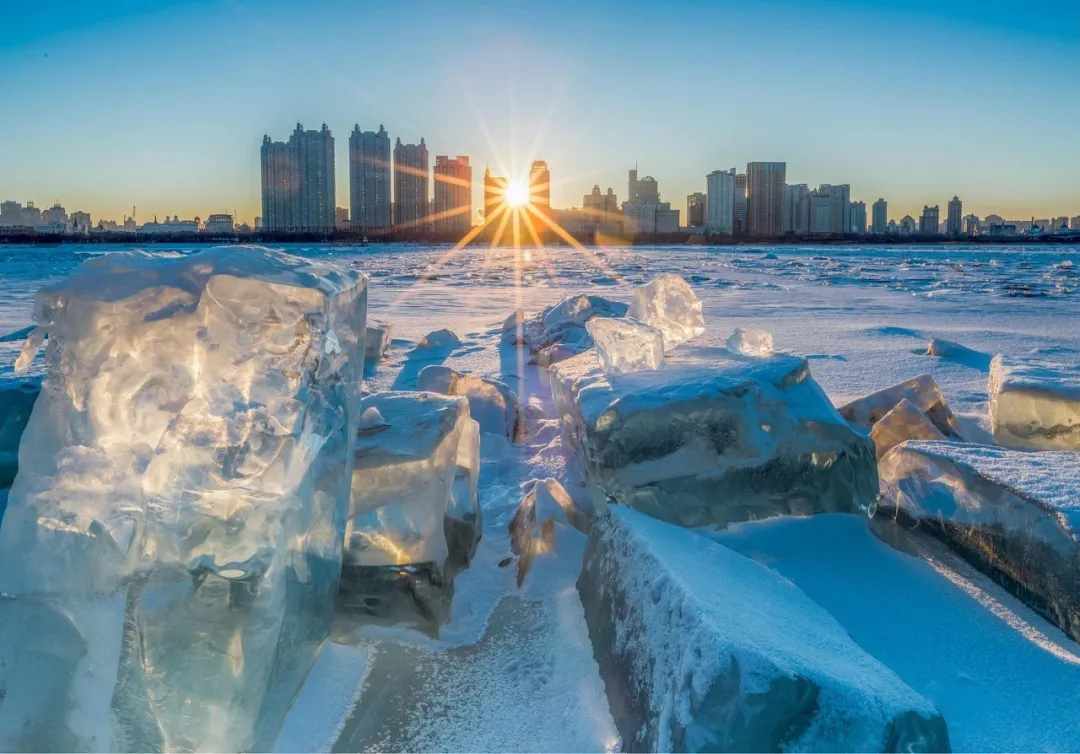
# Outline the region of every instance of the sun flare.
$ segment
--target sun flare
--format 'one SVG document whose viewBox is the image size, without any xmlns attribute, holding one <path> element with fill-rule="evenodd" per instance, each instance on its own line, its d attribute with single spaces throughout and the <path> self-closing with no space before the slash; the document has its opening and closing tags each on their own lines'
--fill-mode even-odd
<svg viewBox="0 0 1080 754">
<path fill-rule="evenodd" d="M 530 192 L 527 184 L 521 181 L 508 181 L 505 191 L 505 203 L 511 207 L 521 207 L 527 205 L 530 199 Z"/>
</svg>

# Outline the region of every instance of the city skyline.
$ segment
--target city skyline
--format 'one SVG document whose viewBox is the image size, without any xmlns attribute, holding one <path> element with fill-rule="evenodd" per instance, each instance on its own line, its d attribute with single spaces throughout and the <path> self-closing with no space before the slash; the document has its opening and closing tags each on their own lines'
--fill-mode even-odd
<svg viewBox="0 0 1080 754">
<path fill-rule="evenodd" d="M 853 196 L 868 202 L 884 195 L 895 219 L 963 195 L 967 212 L 1011 217 L 1073 215 L 1080 192 L 1080 157 L 1072 144 L 1072 125 L 1080 116 L 1080 57 L 1075 40 L 1079 10 L 1074 3 L 1048 2 L 1002 7 L 965 1 L 942 6 L 919 0 L 885 3 L 827 2 L 808 8 L 794 2 L 714 3 L 547 5 L 468 3 L 449 9 L 433 3 L 405 2 L 386 10 L 367 3 L 315 2 L 297 20 L 276 0 L 258 4 L 165 0 L 150 12 L 134 0 L 90 4 L 61 0 L 47 10 L 21 6 L 6 11 L 7 32 L 0 49 L 0 98 L 11 103 L 10 138 L 0 144 L 1 198 L 82 209 L 95 217 L 121 218 L 136 204 L 141 219 L 156 214 L 190 216 L 229 211 L 250 222 L 260 211 L 258 133 L 286 134 L 295 122 L 327 125 L 339 135 L 384 124 L 392 139 L 414 144 L 423 134 L 432 154 L 470 155 L 474 195 L 480 195 L 482 170 L 525 176 L 532 160 L 542 155 L 555 169 L 550 202 L 557 207 L 578 206 L 592 185 L 619 187 L 634 162 L 665 185 L 665 199 L 682 210 L 684 196 L 705 190 L 707 173 L 758 160 L 786 162 L 788 184 L 850 184 Z M 393 34 L 366 36 L 362 51 L 349 41 L 356 29 L 391 21 L 397 13 L 419 18 L 406 43 Z M 336 153 L 336 205 L 349 208 L 348 152 L 343 143 Z M 712 80 L 683 76 L 687 68 L 714 71 Z M 643 67 L 634 51 L 647 49 L 649 63 Z"/>
</svg>

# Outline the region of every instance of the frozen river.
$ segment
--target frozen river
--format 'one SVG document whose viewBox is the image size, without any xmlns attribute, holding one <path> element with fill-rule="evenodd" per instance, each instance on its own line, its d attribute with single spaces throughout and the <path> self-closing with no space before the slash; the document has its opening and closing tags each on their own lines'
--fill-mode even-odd
<svg viewBox="0 0 1080 754">
<path fill-rule="evenodd" d="M 570 293 L 593 293 L 627 301 L 634 287 L 665 271 L 687 278 L 704 304 L 706 345 L 722 345 L 736 326 L 771 330 L 777 349 L 808 357 L 815 377 L 836 404 L 923 373 L 933 373 L 954 411 L 985 428 L 988 360 L 997 352 L 1080 362 L 1080 252 L 1074 247 L 658 247 L 514 250 L 391 245 L 365 247 L 289 245 L 284 250 L 358 269 L 370 276 L 369 316 L 392 321 L 394 341 L 390 356 L 366 382 L 367 390 L 413 389 L 419 369 L 433 362 L 416 358 L 411 346 L 431 330 L 450 327 L 465 343 L 441 362 L 460 370 L 507 381 L 537 416 L 550 416 L 550 395 L 543 372 L 499 351 L 499 328 L 517 306 L 532 313 Z M 550 476 L 580 488 L 580 476 L 551 425 L 518 448 L 484 435 L 480 493 L 486 531 L 473 567 L 457 580 L 451 619 L 437 637 L 341 622 L 288 721 L 278 748 L 355 750 L 601 750 L 618 745 L 574 587 L 581 553 L 559 553 L 518 589 L 511 570 L 496 565 L 509 554 L 506 528 L 528 479 Z M 824 516 L 744 525 L 721 535 L 721 541 L 777 570 L 834 615 L 858 643 L 939 708 L 956 750 L 1080 750 L 1080 647 L 986 581 L 940 553 L 900 552 L 881 544 L 856 517 Z M 0 336 L 30 325 L 34 290 L 67 273 L 88 255 L 108 253 L 113 247 L 0 247 Z M 956 341 L 976 352 L 956 361 L 924 355 L 932 336 Z M 0 342 L 0 379 L 9 378 L 21 341 Z M 145 247 L 153 254 L 187 253 L 198 246 Z"/>
</svg>

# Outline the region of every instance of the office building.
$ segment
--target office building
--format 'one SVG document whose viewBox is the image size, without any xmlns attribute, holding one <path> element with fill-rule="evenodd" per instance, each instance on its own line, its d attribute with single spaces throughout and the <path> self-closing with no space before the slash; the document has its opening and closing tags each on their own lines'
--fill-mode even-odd
<svg viewBox="0 0 1080 754">
<path fill-rule="evenodd" d="M 55 229 L 63 226 L 65 229 L 70 223 L 66 209 L 57 203 L 50 208 L 42 211 L 40 224 L 46 226 L 50 226 Z"/>
<path fill-rule="evenodd" d="M 392 224 L 391 199 L 391 148 L 389 135 L 381 124 L 378 131 L 361 131 L 357 123 L 349 139 L 350 199 L 350 225 L 355 230 L 365 232 L 388 231 Z"/>
<path fill-rule="evenodd" d="M 529 201 L 531 206 L 538 211 L 546 215 L 550 216 L 550 199 L 551 179 L 549 167 L 546 161 L 538 160 L 532 162 L 529 174 Z"/>
<path fill-rule="evenodd" d="M 324 122 L 319 131 L 308 131 L 298 122 L 296 128 L 287 143 L 273 142 L 268 135 L 264 136 L 261 154 L 262 180 L 262 207 L 265 226 L 268 230 L 302 232 L 329 232 L 334 228 L 335 174 L 335 147 L 331 131 Z"/>
<path fill-rule="evenodd" d="M 395 144 L 393 156 L 394 193 L 393 222 L 396 230 L 410 232 L 427 230 L 429 212 L 429 155 L 424 138 L 417 144 L 404 144 L 399 137 Z"/>
<path fill-rule="evenodd" d="M 73 211 L 70 216 L 70 222 L 72 229 L 80 232 L 85 233 L 92 227 L 92 223 L 90 214 L 82 211 Z"/>
<path fill-rule="evenodd" d="M 734 231 L 734 211 L 736 184 L 736 169 L 732 167 L 729 171 L 716 170 L 706 176 L 707 197 L 706 202 L 705 224 L 706 232 L 710 234 L 732 235 Z"/>
<path fill-rule="evenodd" d="M 747 164 L 747 232 L 750 236 L 775 238 L 782 234 L 783 222 L 782 213 L 784 188 L 786 176 L 786 162 L 752 162 Z"/>
<path fill-rule="evenodd" d="M 639 179 L 637 167 L 629 171 L 628 190 L 628 202 L 651 203 L 659 203 L 660 199 L 658 188 L 658 184 L 655 178 L 648 176 Z"/>
<path fill-rule="evenodd" d="M 471 226 L 472 208 L 472 170 L 467 156 L 458 156 L 454 158 L 444 155 L 436 155 L 434 170 L 434 192 L 432 228 L 435 232 L 448 234 L 463 235 L 468 232 Z"/>
<path fill-rule="evenodd" d="M 348 208 L 339 207 L 335 207 L 335 230 L 345 230 L 350 228 L 350 220 L 349 222 L 350 213 Z"/>
<path fill-rule="evenodd" d="M 213 214 L 209 215 L 205 223 L 204 232 L 208 234 L 230 234 L 234 232 L 234 220 L 232 214 L 219 213 L 221 214 Z"/>
<path fill-rule="evenodd" d="M 939 206 L 936 205 L 932 207 L 926 205 L 920 218 L 919 225 L 919 234 L 925 236 L 935 236 L 939 234 Z"/>
<path fill-rule="evenodd" d="M 866 206 L 863 201 L 860 201 L 851 203 L 850 213 L 851 221 L 850 232 L 856 235 L 865 235 L 867 230 L 867 219 Z"/>
<path fill-rule="evenodd" d="M 880 198 L 872 205 L 872 233 L 875 235 L 884 235 L 887 230 L 888 220 L 887 203 L 884 198 Z"/>
<path fill-rule="evenodd" d="M 705 193 L 698 192 L 687 195 L 687 212 L 686 221 L 688 226 L 692 228 L 704 228 L 705 224 L 706 206 L 707 202 Z"/>
<path fill-rule="evenodd" d="M 846 184 L 839 185 L 821 184 L 816 191 L 809 192 L 806 233 L 810 235 L 845 235 L 851 233 L 852 222 L 851 217 L 850 186 Z"/>
<path fill-rule="evenodd" d="M 591 193 L 584 196 L 582 204 L 584 214 L 588 217 L 594 218 L 597 222 L 613 222 L 621 220 L 617 198 L 612 188 L 608 188 L 606 193 L 602 193 L 599 185 L 594 185 Z"/>
<path fill-rule="evenodd" d="M 949 237 L 957 237 L 961 235 L 963 231 L 963 225 L 962 202 L 956 195 L 949 202 L 947 206 L 947 219 L 946 232 Z"/>
<path fill-rule="evenodd" d="M 733 222 L 733 233 L 740 236 L 747 234 L 747 175 L 745 173 L 736 175 L 733 208 L 734 217 Z"/>
<path fill-rule="evenodd" d="M 808 221 L 806 216 L 808 204 L 809 189 L 807 184 L 795 184 L 793 185 L 785 185 L 782 209 L 782 216 L 783 220 L 782 229 L 783 234 L 792 233 L 805 234 L 808 226 Z"/>
<path fill-rule="evenodd" d="M 264 136 L 261 152 L 262 189 L 262 214 L 265 229 L 273 231 L 285 231 L 292 230 L 292 204 L 296 183 L 295 166 L 289 143 L 273 142 L 268 134 Z"/>
<path fill-rule="evenodd" d="M 492 176 L 489 168 L 486 168 L 484 176 L 484 224 L 500 222 L 504 216 L 506 216 L 504 207 L 506 190 L 508 183 L 507 177 Z"/>
</svg>

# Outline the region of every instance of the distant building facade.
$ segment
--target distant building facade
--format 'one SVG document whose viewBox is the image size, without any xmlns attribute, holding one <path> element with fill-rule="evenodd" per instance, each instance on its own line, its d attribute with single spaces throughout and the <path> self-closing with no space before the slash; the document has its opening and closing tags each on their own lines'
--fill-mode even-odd
<svg viewBox="0 0 1080 754">
<path fill-rule="evenodd" d="M 545 160 L 537 160 L 532 162 L 529 174 L 529 202 L 532 207 L 546 216 L 550 216 L 551 204 L 550 200 L 551 178 L 549 167 Z"/>
<path fill-rule="evenodd" d="M 745 173 L 738 173 L 735 178 L 735 188 L 733 206 L 733 233 L 739 236 L 747 234 L 748 207 L 747 202 L 747 177 Z"/>
<path fill-rule="evenodd" d="M 658 188 L 658 182 L 652 176 L 646 176 L 639 179 L 637 167 L 629 171 L 628 188 L 628 202 L 653 203 L 655 204 L 660 202 L 660 196 Z"/>
<path fill-rule="evenodd" d="M 204 232 L 208 234 L 230 234 L 234 232 L 234 220 L 231 214 L 220 213 L 209 215 L 205 223 Z"/>
<path fill-rule="evenodd" d="M 335 149 L 333 135 L 325 122 L 319 131 L 308 131 L 298 122 L 296 128 L 287 143 L 273 142 L 269 136 L 264 136 L 261 154 L 262 182 L 262 214 L 265 229 L 279 231 L 310 232 L 328 232 L 334 229 L 335 175 Z"/>
<path fill-rule="evenodd" d="M 428 227 L 429 177 L 429 154 L 423 137 L 418 144 L 404 144 L 399 137 L 394 145 L 393 162 L 394 185 L 393 224 L 396 229 L 407 231 L 422 231 Z"/>
<path fill-rule="evenodd" d="M 82 233 L 88 232 L 92 226 L 91 216 L 89 213 L 81 211 L 73 211 L 70 216 L 72 228 Z"/>
<path fill-rule="evenodd" d="M 963 222 L 962 203 L 960 199 L 954 195 L 947 205 L 947 221 L 946 232 L 949 237 L 957 237 L 961 235 L 963 231 Z"/>
<path fill-rule="evenodd" d="M 782 215 L 783 197 L 786 175 L 786 162 L 752 162 L 747 164 L 747 234 L 756 237 L 778 237 L 782 235 L 783 221 Z"/>
<path fill-rule="evenodd" d="M 435 232 L 464 235 L 471 228 L 472 206 L 472 171 L 468 156 L 459 156 L 452 158 L 446 155 L 436 155 L 434 170 L 434 192 L 432 228 Z"/>
<path fill-rule="evenodd" d="M 807 184 L 796 184 L 792 185 L 785 185 L 782 209 L 783 222 L 782 229 L 783 234 L 792 233 L 802 235 L 806 234 L 808 227 L 808 222 L 807 218 L 809 189 Z"/>
<path fill-rule="evenodd" d="M 594 185 L 591 193 L 584 196 L 582 204 L 584 216 L 595 218 L 598 223 L 619 221 L 620 212 L 616 195 L 610 186 L 606 193 L 602 193 L 599 185 Z"/>
<path fill-rule="evenodd" d="M 355 230 L 365 232 L 387 231 L 392 226 L 391 195 L 391 148 L 389 135 L 381 124 L 378 131 L 361 131 L 357 123 L 349 139 L 350 199 L 350 225 Z"/>
<path fill-rule="evenodd" d="M 880 198 L 872 205 L 872 233 L 876 235 L 884 235 L 887 231 L 888 220 L 887 203 L 884 198 Z"/>
<path fill-rule="evenodd" d="M 866 206 L 863 201 L 859 201 L 851 203 L 850 215 L 851 219 L 851 225 L 849 232 L 858 235 L 865 235 L 867 231 L 867 217 Z"/>
<path fill-rule="evenodd" d="M 939 217 L 940 213 L 938 204 L 932 207 L 925 205 L 919 223 L 919 234 L 925 236 L 935 236 L 939 234 Z"/>
<path fill-rule="evenodd" d="M 729 171 L 716 170 L 706 176 L 707 194 L 706 204 L 705 223 L 706 232 L 712 234 L 732 235 L 734 231 L 735 190 L 736 169 L 732 167 Z"/>
<path fill-rule="evenodd" d="M 175 214 L 171 220 L 166 216 L 165 221 L 159 222 L 155 216 L 154 220 L 138 227 L 138 232 L 142 234 L 155 235 L 188 234 L 199 234 L 201 222 L 198 216 L 192 220 L 180 220 Z"/>
<path fill-rule="evenodd" d="M 706 194 L 701 192 L 695 192 L 687 196 L 687 211 L 686 222 L 689 227 L 694 228 L 704 228 L 705 224 L 706 206 L 707 203 Z"/>
<path fill-rule="evenodd" d="M 809 194 L 808 203 L 807 235 L 842 235 L 850 233 L 852 224 L 851 217 L 850 186 L 846 184 L 839 185 L 823 184 Z"/>
</svg>

